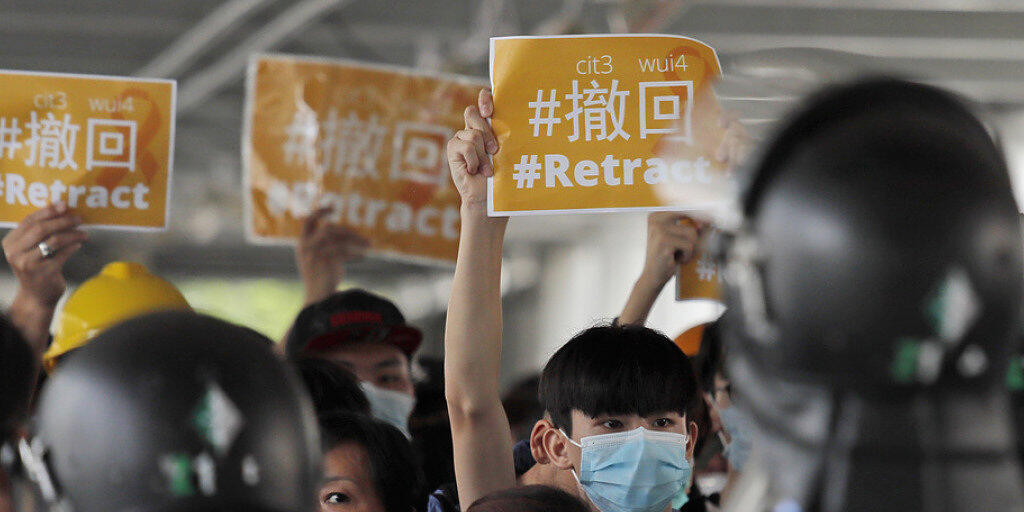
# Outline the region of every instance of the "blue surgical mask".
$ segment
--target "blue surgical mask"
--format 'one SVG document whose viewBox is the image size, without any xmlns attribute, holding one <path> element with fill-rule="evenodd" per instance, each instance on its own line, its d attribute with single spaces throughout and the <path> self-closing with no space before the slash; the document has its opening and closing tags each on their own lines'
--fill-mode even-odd
<svg viewBox="0 0 1024 512">
<path fill-rule="evenodd" d="M 741 472 L 751 452 L 752 442 L 752 424 L 745 414 L 734 406 L 718 410 L 724 430 L 729 434 L 730 440 L 724 450 L 724 454 L 734 470 Z"/>
<path fill-rule="evenodd" d="M 579 444 L 567 436 L 570 442 L 580 447 L 582 453 L 579 474 L 573 473 L 589 500 L 602 512 L 662 512 L 674 502 L 684 502 L 685 488 L 690 480 L 692 468 L 686 457 L 687 435 L 650 430 L 640 427 L 632 431 L 584 437 Z"/>
<path fill-rule="evenodd" d="M 409 417 L 415 406 L 415 397 L 406 393 L 380 388 L 362 380 L 360 385 L 371 406 L 371 413 L 373 417 L 388 423 L 400 430 L 406 437 L 411 439 L 408 423 Z"/>
</svg>

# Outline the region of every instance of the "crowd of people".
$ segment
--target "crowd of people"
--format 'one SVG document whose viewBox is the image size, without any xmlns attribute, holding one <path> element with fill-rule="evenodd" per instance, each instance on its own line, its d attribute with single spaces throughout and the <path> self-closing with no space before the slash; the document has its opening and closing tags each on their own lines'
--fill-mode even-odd
<svg viewBox="0 0 1024 512">
<path fill-rule="evenodd" d="M 462 199 L 460 243 L 445 323 L 443 364 L 417 378 L 417 353 L 424 336 L 390 300 L 364 289 L 337 290 L 348 264 L 370 245 L 357 232 L 328 222 L 329 208 L 306 218 L 295 252 L 307 302 L 283 340 L 272 341 L 255 331 L 195 312 L 174 286 L 135 263 L 112 262 L 58 305 L 67 288 L 62 267 L 89 238 L 74 212 L 57 203 L 29 215 L 3 238 L 3 249 L 19 288 L 0 326 L 0 511 L 115 512 L 119 511 L 618 512 L 921 510 L 1024 511 L 1024 480 L 1012 392 L 1024 388 L 1020 359 L 1024 242 L 1005 160 L 985 125 L 963 100 L 932 87 L 891 79 L 872 79 L 829 87 L 810 98 L 743 163 L 734 146 L 718 150 L 740 181 L 734 214 L 718 220 L 674 211 L 650 214 L 645 262 L 620 314 L 610 324 L 590 326 L 564 342 L 539 373 L 503 396 L 499 380 L 504 329 L 501 290 L 502 253 L 508 218 L 487 216 L 487 179 L 496 172 L 489 159 L 501 149 L 489 122 L 494 105 L 487 89 L 465 112 L 465 128 L 449 140 L 447 156 L 453 182 Z M 676 340 L 644 325 L 658 294 L 699 248 L 714 254 L 726 276 L 726 314 Z M 722 235 L 713 241 L 704 236 L 713 221 Z"/>
</svg>

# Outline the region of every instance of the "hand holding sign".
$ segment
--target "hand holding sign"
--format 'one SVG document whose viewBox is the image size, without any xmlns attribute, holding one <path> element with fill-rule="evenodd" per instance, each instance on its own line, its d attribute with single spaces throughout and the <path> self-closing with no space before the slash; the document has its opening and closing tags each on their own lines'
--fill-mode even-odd
<svg viewBox="0 0 1024 512">
<path fill-rule="evenodd" d="M 64 203 L 57 203 L 31 213 L 3 238 L 2 244 L 5 256 L 18 282 L 18 287 L 9 312 L 12 321 L 38 352 L 45 350 L 50 323 L 55 308 L 67 285 L 63 272 L 63 268 L 68 259 L 79 250 L 88 237 L 87 233 L 81 230 L 82 219 L 70 211 Z M 49 255 L 45 255 L 39 244 L 45 244 Z"/>
<path fill-rule="evenodd" d="M 89 236 L 78 227 L 82 224 L 82 219 L 68 210 L 65 204 L 59 203 L 36 211 L 29 215 L 3 238 L 3 245 L 5 256 L 19 282 L 18 294 L 44 305 L 54 307 L 65 290 L 66 283 L 61 272 L 64 264 Z M 46 244 L 49 254 L 43 254 L 40 244 Z"/>
<path fill-rule="evenodd" d="M 704 224 L 694 220 L 684 214 L 673 212 L 656 212 L 648 215 L 648 237 L 644 269 L 642 275 L 660 290 L 676 272 L 678 266 L 689 262 L 694 255 Z"/>
<path fill-rule="evenodd" d="M 717 160 L 726 166 L 726 170 L 730 173 L 739 166 L 750 150 L 753 144 L 753 140 L 734 114 L 723 114 L 720 119 L 720 126 L 725 129 L 723 136 L 715 155 Z"/>
<path fill-rule="evenodd" d="M 292 243 L 302 236 L 302 221 L 321 207 L 331 205 L 330 224 L 348 227 L 372 242 L 368 254 L 415 262 L 453 264 L 459 246 L 459 198 L 446 167 L 445 143 L 458 131 L 486 124 L 478 112 L 472 124 L 464 119 L 464 106 L 472 102 L 484 84 L 474 79 L 342 60 L 270 55 L 253 57 L 249 70 L 243 155 L 245 172 L 248 239 L 261 243 Z M 472 138 L 472 130 L 461 135 Z"/>
<path fill-rule="evenodd" d="M 479 92 L 478 106 L 467 107 L 465 111 L 465 129 L 461 130 L 449 141 L 447 149 L 449 165 L 455 185 L 462 199 L 463 205 L 486 205 L 487 193 L 487 184 L 485 179 L 494 175 L 490 157 L 497 152 L 499 148 L 491 126 L 485 119 L 493 114 L 493 102 L 490 90 L 484 89 Z"/>
<path fill-rule="evenodd" d="M 369 246 L 369 241 L 350 228 L 336 225 L 330 222 L 328 217 L 332 212 L 332 208 L 326 207 L 318 210 L 304 220 L 300 237 L 296 246 L 296 262 L 305 289 L 305 304 L 309 305 L 325 298 L 335 291 L 343 278 L 345 271 L 344 265 L 363 256 Z"/>
<path fill-rule="evenodd" d="M 618 319 L 621 324 L 643 324 L 661 291 L 680 266 L 689 262 L 696 252 L 698 243 L 705 224 L 695 220 L 684 214 L 676 212 L 653 212 L 648 217 L 648 232 L 645 262 L 640 276 L 637 280 Z"/>
<path fill-rule="evenodd" d="M 722 202 L 720 191 L 728 188 L 726 171 L 715 155 L 723 130 L 717 122 L 719 107 L 710 86 L 721 71 L 713 48 L 684 36 L 630 35 L 512 37 L 491 39 L 491 77 L 495 100 L 494 130 L 504 149 L 493 160 L 499 174 L 491 181 L 490 214 L 498 216 L 535 214 L 708 208 Z"/>
</svg>

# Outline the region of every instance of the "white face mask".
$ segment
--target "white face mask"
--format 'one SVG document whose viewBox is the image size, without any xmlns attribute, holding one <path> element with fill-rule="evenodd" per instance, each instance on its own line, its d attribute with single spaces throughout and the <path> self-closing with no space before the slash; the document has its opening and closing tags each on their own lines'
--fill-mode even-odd
<svg viewBox="0 0 1024 512">
<path fill-rule="evenodd" d="M 408 423 L 409 418 L 416 404 L 416 400 L 414 396 L 401 392 L 380 388 L 362 380 L 360 385 L 370 404 L 373 417 L 392 425 L 401 431 L 406 437 L 411 439 Z"/>
</svg>

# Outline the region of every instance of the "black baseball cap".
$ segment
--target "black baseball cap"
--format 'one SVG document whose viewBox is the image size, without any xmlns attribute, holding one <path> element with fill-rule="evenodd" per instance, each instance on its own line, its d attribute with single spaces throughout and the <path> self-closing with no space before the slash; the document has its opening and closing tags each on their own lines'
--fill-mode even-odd
<svg viewBox="0 0 1024 512">
<path fill-rule="evenodd" d="M 349 289 L 332 295 L 306 307 L 299 313 L 286 341 L 286 352 L 289 358 L 297 359 L 306 354 L 318 352 L 347 343 L 366 341 L 376 341 L 393 345 L 411 359 L 422 342 L 422 333 L 414 327 L 408 325 L 398 308 L 389 300 L 361 289 Z"/>
</svg>

